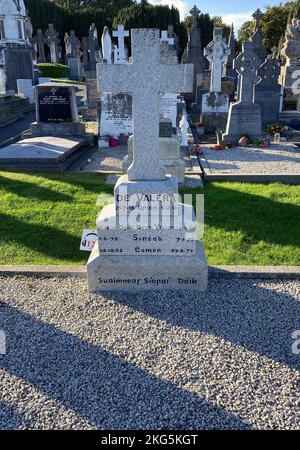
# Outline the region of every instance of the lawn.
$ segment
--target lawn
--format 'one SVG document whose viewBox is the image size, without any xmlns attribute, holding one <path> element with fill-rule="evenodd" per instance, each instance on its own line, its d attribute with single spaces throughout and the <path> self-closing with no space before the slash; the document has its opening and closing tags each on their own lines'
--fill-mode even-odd
<svg viewBox="0 0 300 450">
<path fill-rule="evenodd" d="M 45 174 L 29 175 L 0 172 L 0 264 L 85 264 L 89 254 L 79 251 L 80 240 L 83 228 L 95 228 L 95 220 L 103 202 L 108 203 L 114 187 L 106 185 L 104 176 L 96 174 Z M 205 198 L 205 236 L 204 241 L 209 264 L 274 265 L 300 265 L 300 187 L 275 184 L 207 183 L 204 190 Z"/>
</svg>

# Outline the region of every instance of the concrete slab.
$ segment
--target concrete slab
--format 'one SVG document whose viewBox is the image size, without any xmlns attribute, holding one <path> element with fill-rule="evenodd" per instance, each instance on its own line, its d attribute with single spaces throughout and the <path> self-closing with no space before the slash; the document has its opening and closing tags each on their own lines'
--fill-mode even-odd
<svg viewBox="0 0 300 450">
<path fill-rule="evenodd" d="M 81 156 L 82 152 L 78 151 L 90 143 L 89 137 L 83 137 L 75 136 L 65 137 L 43 136 L 41 137 L 30 137 L 0 149 L 0 169 L 16 171 L 24 170 L 33 171 L 42 170 L 63 171 L 73 163 L 77 159 Z"/>
</svg>

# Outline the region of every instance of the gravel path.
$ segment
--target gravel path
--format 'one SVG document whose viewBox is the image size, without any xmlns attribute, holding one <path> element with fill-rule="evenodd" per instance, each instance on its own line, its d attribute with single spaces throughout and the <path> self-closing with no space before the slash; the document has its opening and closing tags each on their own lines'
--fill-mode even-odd
<svg viewBox="0 0 300 450">
<path fill-rule="evenodd" d="M 209 168 L 206 168 L 207 173 L 214 174 L 269 174 L 300 175 L 300 148 L 289 144 L 283 144 L 279 145 L 272 145 L 266 149 L 237 147 L 218 152 L 211 149 L 211 145 L 203 145 L 203 150 L 209 164 Z"/>
<path fill-rule="evenodd" d="M 90 161 L 89 163 L 86 159 L 80 166 L 77 165 L 75 169 L 71 169 L 72 172 L 80 172 L 91 173 L 100 171 L 104 173 L 117 173 L 122 174 L 122 163 L 124 158 L 128 153 L 126 145 L 125 147 L 108 148 L 104 149 L 100 149 L 96 148 L 89 157 Z"/>
<path fill-rule="evenodd" d="M 0 357 L 0 429 L 140 429 L 300 429 L 300 356 L 292 354 L 292 333 L 300 328 L 300 287 L 298 282 L 266 282 L 252 280 L 214 281 L 206 294 L 200 294 L 192 298 L 189 293 L 143 293 L 139 296 L 116 294 L 97 296 L 88 294 L 85 281 L 76 278 L 62 279 L 33 279 L 19 277 L 14 278 L 0 278 L 0 328 L 7 333 L 7 354 Z"/>
</svg>

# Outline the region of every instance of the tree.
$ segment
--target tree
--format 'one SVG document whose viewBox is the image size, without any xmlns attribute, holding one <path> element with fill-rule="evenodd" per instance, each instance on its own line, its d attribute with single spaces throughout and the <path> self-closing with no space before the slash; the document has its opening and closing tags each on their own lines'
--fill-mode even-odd
<svg viewBox="0 0 300 450">
<path fill-rule="evenodd" d="M 215 16 L 212 18 L 213 24 L 213 26 L 219 28 L 223 28 L 223 36 L 227 39 L 228 39 L 230 34 L 231 28 L 229 25 L 224 23 L 222 17 L 220 16 Z"/>
<path fill-rule="evenodd" d="M 276 6 L 268 7 L 261 20 L 261 29 L 265 46 L 268 53 L 271 53 L 273 47 L 278 47 L 283 35 L 284 35 L 289 17 L 294 14 L 296 4 L 293 2 L 288 2 L 283 4 L 282 3 Z M 248 21 L 243 24 L 238 35 L 238 40 L 239 44 L 249 39 L 254 31 L 255 21 Z M 299 7 L 299 19 L 300 17 L 300 1 L 298 1 Z"/>
</svg>

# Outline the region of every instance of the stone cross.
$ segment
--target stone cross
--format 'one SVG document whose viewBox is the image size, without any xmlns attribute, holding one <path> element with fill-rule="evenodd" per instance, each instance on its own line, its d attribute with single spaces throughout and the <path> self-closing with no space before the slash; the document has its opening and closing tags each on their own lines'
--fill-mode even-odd
<svg viewBox="0 0 300 450">
<path fill-rule="evenodd" d="M 71 57 L 74 58 L 80 58 L 80 49 L 81 47 L 80 42 L 76 35 L 75 36 L 75 31 L 72 30 L 70 33 L 70 39 Z"/>
<path fill-rule="evenodd" d="M 198 9 L 196 5 L 194 5 L 194 6 L 190 11 L 190 13 L 192 17 L 193 22 L 192 23 L 192 27 L 197 27 L 197 22 L 201 11 Z"/>
<path fill-rule="evenodd" d="M 175 41 L 173 37 L 169 37 L 169 35 L 168 31 L 162 31 L 161 33 L 161 37 L 160 41 L 161 43 L 166 42 L 169 44 L 167 45 L 173 45 L 171 46 L 175 45 Z"/>
<path fill-rule="evenodd" d="M 87 68 L 89 64 L 88 51 L 88 41 L 87 37 L 83 37 L 82 40 L 82 47 L 83 57 L 82 61 L 84 68 Z"/>
<path fill-rule="evenodd" d="M 128 170 L 128 177 L 130 181 L 153 180 L 165 180 L 165 170 L 160 166 L 159 149 L 159 137 L 160 93 L 167 93 L 188 92 L 193 90 L 193 65 L 165 64 L 160 64 L 160 34 L 158 29 L 132 29 L 131 34 L 132 58 L 129 64 L 124 65 L 114 64 L 116 65 L 98 64 L 98 72 L 99 88 L 100 92 L 132 93 L 133 99 L 133 163 Z"/>
<path fill-rule="evenodd" d="M 130 31 L 124 30 L 124 25 L 118 25 L 118 27 L 117 31 L 113 31 L 113 37 L 117 37 L 118 39 L 118 60 L 121 60 L 126 61 L 125 46 L 125 37 L 129 37 L 129 32 Z"/>
<path fill-rule="evenodd" d="M 260 9 L 258 9 L 253 13 L 252 17 L 254 18 L 255 22 L 255 32 L 259 30 L 260 25 L 260 21 L 263 16 L 263 14 Z"/>
<path fill-rule="evenodd" d="M 240 76 L 240 91 L 239 100 L 242 102 L 254 103 L 254 86 L 260 81 L 260 77 L 256 75 L 260 65 L 260 60 L 254 52 L 254 46 L 252 42 L 244 42 L 243 47 L 243 52 L 238 55 L 234 62 L 234 68 Z"/>
<path fill-rule="evenodd" d="M 46 62 L 45 51 L 44 44 L 45 46 L 46 40 L 46 39 L 41 29 L 38 29 L 37 32 L 36 39 L 38 54 L 38 62 L 42 63 Z"/>
<path fill-rule="evenodd" d="M 204 49 L 204 54 L 210 63 L 212 68 L 211 73 L 211 83 L 210 92 L 221 92 L 222 88 L 222 79 L 223 65 L 226 59 L 230 54 L 230 50 L 227 45 L 227 44 L 223 39 L 223 28 L 214 28 L 214 38 L 212 42 Z"/>
<path fill-rule="evenodd" d="M 92 24 L 89 30 L 89 35 L 87 40 L 89 57 L 89 62 L 90 70 L 95 70 L 96 66 L 96 52 L 98 45 L 98 37 L 97 39 L 98 33 L 95 24 Z"/>
<path fill-rule="evenodd" d="M 276 58 L 268 57 L 258 70 L 257 74 L 263 81 L 264 79 L 264 84 L 267 84 L 270 89 L 271 91 L 272 89 L 272 85 L 275 89 L 278 85 L 278 80 L 280 72 L 280 64 L 278 60 Z"/>
<path fill-rule="evenodd" d="M 53 25 L 54 24 L 49 24 L 49 27 L 45 34 L 47 38 L 50 49 L 51 58 L 51 62 L 54 63 L 58 63 L 59 61 L 59 45 L 60 41 L 59 38 L 59 34 L 55 29 Z"/>
</svg>

